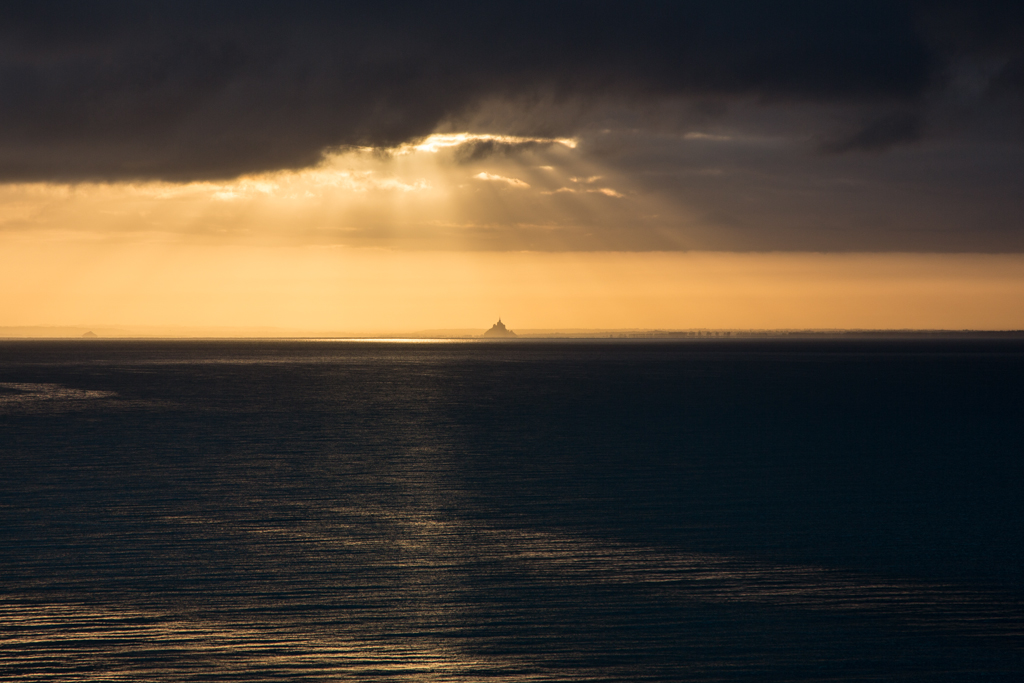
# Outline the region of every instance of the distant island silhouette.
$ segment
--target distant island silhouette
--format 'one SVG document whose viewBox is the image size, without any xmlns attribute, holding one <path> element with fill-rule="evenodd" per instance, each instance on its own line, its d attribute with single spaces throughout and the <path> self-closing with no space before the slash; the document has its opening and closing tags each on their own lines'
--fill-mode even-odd
<svg viewBox="0 0 1024 683">
<path fill-rule="evenodd" d="M 97 336 L 94 332 L 90 331 L 86 331 L 82 336 L 84 338 L 97 338 Z"/>
<path fill-rule="evenodd" d="M 498 322 L 493 325 L 489 330 L 484 333 L 483 337 L 502 338 L 513 338 L 518 336 L 514 332 L 506 328 L 506 327 L 499 317 Z"/>
</svg>

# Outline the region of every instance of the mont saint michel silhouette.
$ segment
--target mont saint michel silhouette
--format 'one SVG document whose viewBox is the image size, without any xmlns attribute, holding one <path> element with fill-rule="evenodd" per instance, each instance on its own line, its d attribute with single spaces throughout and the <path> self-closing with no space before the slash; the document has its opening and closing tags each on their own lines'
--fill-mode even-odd
<svg viewBox="0 0 1024 683">
<path fill-rule="evenodd" d="M 518 337 L 515 333 L 507 328 L 499 318 L 499 321 L 492 326 L 489 330 L 484 333 L 483 337 L 496 337 L 509 338 Z"/>
</svg>

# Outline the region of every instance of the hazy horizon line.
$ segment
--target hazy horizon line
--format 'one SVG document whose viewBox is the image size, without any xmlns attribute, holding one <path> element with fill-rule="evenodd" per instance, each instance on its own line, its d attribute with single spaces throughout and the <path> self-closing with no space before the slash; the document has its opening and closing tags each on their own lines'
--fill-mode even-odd
<svg viewBox="0 0 1024 683">
<path fill-rule="evenodd" d="M 29 325 L 0 326 L 0 340 L 90 339 L 120 339 L 127 340 L 192 339 L 196 340 L 243 339 L 285 340 L 289 339 L 388 340 L 415 339 L 492 339 L 483 336 L 487 328 L 441 328 L 407 331 L 364 331 L 308 330 L 266 327 L 142 326 Z M 935 328 L 728 328 L 694 327 L 690 328 L 520 328 L 514 331 L 519 339 L 597 338 L 632 339 L 695 339 L 761 337 L 852 335 L 876 336 L 897 335 L 1024 335 L 1023 329 Z"/>
</svg>

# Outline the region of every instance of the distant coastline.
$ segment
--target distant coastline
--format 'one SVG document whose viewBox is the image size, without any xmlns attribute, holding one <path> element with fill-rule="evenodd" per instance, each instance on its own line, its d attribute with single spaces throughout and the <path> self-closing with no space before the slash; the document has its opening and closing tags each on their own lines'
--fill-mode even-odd
<svg viewBox="0 0 1024 683">
<path fill-rule="evenodd" d="M 168 328 L 80 326 L 0 326 L 0 339 L 268 339 L 381 339 L 390 340 L 413 339 L 503 339 L 485 334 L 486 330 L 460 328 L 420 330 L 407 332 L 382 332 L 360 333 L 332 330 L 293 330 L 274 328 Z M 519 329 L 511 339 L 530 340 L 553 339 L 680 340 L 716 340 L 764 338 L 814 339 L 831 338 L 1024 338 L 1024 330 L 870 329 L 650 329 L 635 328 L 631 329 Z"/>
</svg>

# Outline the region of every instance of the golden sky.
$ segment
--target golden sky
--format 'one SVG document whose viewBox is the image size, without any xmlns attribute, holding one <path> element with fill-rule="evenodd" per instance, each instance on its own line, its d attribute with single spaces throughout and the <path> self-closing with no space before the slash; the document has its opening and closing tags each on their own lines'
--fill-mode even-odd
<svg viewBox="0 0 1024 683">
<path fill-rule="evenodd" d="M 398 333 L 432 329 L 486 329 L 500 314 L 512 329 L 715 328 L 867 328 L 1024 329 L 1024 256 L 1017 254 L 955 254 L 706 250 L 709 234 L 717 233 L 673 197 L 646 190 L 628 176 L 576 154 L 576 140 L 447 134 L 382 152 L 362 148 L 328 155 L 316 168 L 254 175 L 218 182 L 29 183 L 0 185 L 1 326 L 79 326 L 174 334 L 203 327 L 236 333 L 274 327 L 279 333 Z M 515 155 L 472 156 L 473 144 L 521 147 Z"/>
</svg>

